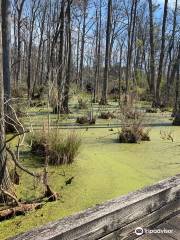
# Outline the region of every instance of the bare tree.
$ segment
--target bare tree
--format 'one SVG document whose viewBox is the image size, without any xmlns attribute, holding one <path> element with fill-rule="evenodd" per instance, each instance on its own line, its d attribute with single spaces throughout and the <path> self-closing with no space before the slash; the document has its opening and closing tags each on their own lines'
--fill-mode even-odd
<svg viewBox="0 0 180 240">
<path fill-rule="evenodd" d="M 173 122 L 174 125 L 176 125 L 180 126 L 180 94 L 179 90 L 180 84 L 180 42 L 177 44 L 179 45 L 178 48 L 178 53 L 177 58 L 175 62 L 176 79 L 176 83 L 175 100 L 175 104 L 173 112 L 175 116 L 175 118 Z"/>
<path fill-rule="evenodd" d="M 149 4 L 149 23 L 150 29 L 149 27 L 150 43 L 150 79 L 151 77 L 150 84 L 150 92 L 155 98 L 155 61 L 154 38 L 154 26 L 153 11 L 153 7 L 152 0 L 148 0 Z"/>
<path fill-rule="evenodd" d="M 112 27 L 112 0 L 109 0 L 108 3 L 107 23 L 106 36 L 106 45 L 105 62 L 104 74 L 103 85 L 102 95 L 101 99 L 100 104 L 104 105 L 107 104 L 108 85 L 108 83 L 109 68 L 110 60 L 110 42 Z"/>
<path fill-rule="evenodd" d="M 84 0 L 82 1 L 83 15 L 83 24 L 82 31 L 81 46 L 80 62 L 80 71 L 79 75 L 80 81 L 80 88 L 83 89 L 83 75 L 84 59 L 84 51 L 85 43 L 86 27 L 86 22 L 87 14 L 88 0 Z"/>
<path fill-rule="evenodd" d="M 10 56 L 11 30 L 11 1 L 9 0 L 2 0 L 2 37 L 3 55 L 3 70 L 4 88 L 5 99 L 9 100 L 11 96 L 11 78 L 10 74 L 11 70 Z"/>
<path fill-rule="evenodd" d="M 137 8 L 138 0 L 133 0 L 132 3 L 131 8 L 130 19 L 128 23 L 128 45 L 127 56 L 126 73 L 125 82 L 126 80 L 126 97 L 125 101 L 127 101 L 127 96 L 129 89 L 129 78 L 131 74 L 130 73 L 131 70 L 132 56 L 134 41 L 135 30 L 136 20 Z"/>
<path fill-rule="evenodd" d="M 59 55 L 59 63 L 58 78 L 57 82 L 58 86 L 58 111 L 59 115 L 61 110 L 62 110 L 61 106 L 62 102 L 62 87 L 63 83 L 64 69 L 64 56 L 65 58 L 64 51 L 64 34 L 65 16 L 65 2 L 66 1 L 62 0 L 61 3 L 60 21 L 60 38 Z"/>
<path fill-rule="evenodd" d="M 32 56 L 33 37 L 34 29 L 35 27 L 36 15 L 39 8 L 40 0 L 36 1 L 37 0 L 31 0 L 32 6 L 30 16 L 31 14 L 30 18 L 29 35 L 29 40 L 28 51 L 27 68 L 27 81 L 28 95 L 28 99 L 30 102 L 31 98 L 31 78 Z"/>
<path fill-rule="evenodd" d="M 168 0 L 165 0 L 164 7 L 163 21 L 162 26 L 161 43 L 161 49 L 159 63 L 158 73 L 156 87 L 156 94 L 155 101 L 153 105 L 155 106 L 159 106 L 161 105 L 160 96 L 160 86 L 162 79 L 163 62 L 164 61 L 165 49 L 166 32 L 166 24 L 168 9 Z"/>
<path fill-rule="evenodd" d="M 1 132 L 0 137 L 0 186 L 1 190 L 2 188 L 7 191 L 10 191 L 11 187 L 11 183 L 7 167 L 6 145 L 5 134 L 5 124 L 4 105 L 4 91 L 3 72 L 3 63 L 4 55 L 3 57 L 2 36 L 2 28 L 5 26 L 2 26 L 2 22 L 4 25 L 4 21 L 2 21 L 2 10 L 1 8 L 0 15 L 0 134 Z M 6 196 L 2 193 L 4 192 L 0 191 L 0 202 L 5 202 L 7 201 Z M 2 0 L 0 2 L 0 7 L 2 3 Z"/>
<path fill-rule="evenodd" d="M 175 60 L 173 56 L 173 52 L 174 48 L 175 40 L 177 25 L 177 19 L 178 5 L 178 1 L 176 0 L 175 2 L 175 6 L 173 16 L 173 25 L 172 34 L 169 43 L 168 51 L 169 63 L 167 73 L 167 77 L 166 90 L 165 105 L 167 105 L 169 101 L 169 96 L 172 84 L 173 84 L 174 78 L 172 74 L 171 75 L 171 71 L 173 67 L 173 61 Z"/>
<path fill-rule="evenodd" d="M 66 75 L 64 90 L 63 106 L 63 112 L 67 114 L 69 113 L 69 105 L 68 107 L 69 101 L 69 93 L 71 78 L 71 66 L 72 58 L 71 60 L 72 55 L 72 51 L 71 34 L 71 8 L 72 0 L 68 0 L 66 12 L 67 19 L 66 28 L 66 36 L 67 42 L 66 40 L 67 58 Z"/>
<path fill-rule="evenodd" d="M 38 49 L 37 58 L 37 65 L 35 71 L 35 79 L 33 85 L 32 93 L 32 97 L 36 96 L 35 95 L 35 89 L 38 81 L 39 79 L 39 85 L 41 85 L 40 76 L 41 74 L 42 76 L 42 71 L 40 71 L 41 63 L 39 62 L 44 60 L 42 60 L 43 48 L 44 39 L 45 23 L 47 11 L 47 7 L 48 5 L 46 0 L 43 6 L 41 6 L 42 15 L 40 17 L 40 36 Z"/>
<path fill-rule="evenodd" d="M 21 61 L 22 59 L 21 54 L 22 38 L 21 34 L 22 24 L 22 16 L 23 8 L 25 1 L 26 0 L 16 0 L 15 3 L 15 5 L 17 13 L 17 56 L 15 57 L 16 71 L 15 88 L 18 88 L 19 81 L 20 79 L 21 65 Z M 15 22 L 14 23 L 15 25 Z"/>
</svg>

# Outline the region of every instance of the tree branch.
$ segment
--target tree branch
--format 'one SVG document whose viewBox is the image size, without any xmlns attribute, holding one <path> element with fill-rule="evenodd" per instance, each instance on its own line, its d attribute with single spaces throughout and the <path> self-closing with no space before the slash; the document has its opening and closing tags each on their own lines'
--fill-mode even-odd
<svg viewBox="0 0 180 240">
<path fill-rule="evenodd" d="M 40 174 L 35 174 L 37 173 L 32 172 L 20 164 L 17 160 L 16 156 L 13 151 L 6 147 L 7 152 L 11 155 L 12 159 L 16 166 L 25 172 L 34 177 L 39 178 L 40 178 Z"/>
<path fill-rule="evenodd" d="M 4 195 L 6 195 L 15 201 L 18 207 L 20 205 L 17 199 L 17 198 L 7 191 L 2 188 L 2 186 L 0 186 L 0 189 Z"/>
<path fill-rule="evenodd" d="M 7 142 L 5 142 L 6 144 L 11 141 L 15 138 L 29 132 L 29 130 L 26 130 L 26 131 L 19 133 L 16 134 L 9 139 L 5 141 Z"/>
</svg>

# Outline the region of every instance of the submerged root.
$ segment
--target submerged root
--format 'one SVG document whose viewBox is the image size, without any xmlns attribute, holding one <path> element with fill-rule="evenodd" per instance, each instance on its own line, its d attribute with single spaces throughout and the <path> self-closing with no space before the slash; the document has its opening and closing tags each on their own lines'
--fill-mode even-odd
<svg viewBox="0 0 180 240">
<path fill-rule="evenodd" d="M 52 191 L 49 185 L 46 186 L 45 197 L 49 198 L 48 199 L 48 201 L 52 202 L 53 201 L 57 201 L 59 196 L 59 193 Z"/>
</svg>

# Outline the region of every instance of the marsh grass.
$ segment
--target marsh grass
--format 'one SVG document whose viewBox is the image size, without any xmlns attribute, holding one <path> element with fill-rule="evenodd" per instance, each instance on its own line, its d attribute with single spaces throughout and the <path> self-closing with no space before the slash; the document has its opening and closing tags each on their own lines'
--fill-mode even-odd
<svg viewBox="0 0 180 240">
<path fill-rule="evenodd" d="M 57 130 L 50 133 L 49 133 L 45 131 L 41 132 L 36 132 L 28 138 L 29 144 L 31 141 L 31 152 L 34 154 L 44 158 L 48 157 L 49 161 L 48 159 L 49 164 L 54 165 L 72 164 L 77 156 L 79 152 L 79 149 L 81 145 L 81 139 L 79 135 L 75 132 L 71 132 L 62 134 Z"/>
<path fill-rule="evenodd" d="M 150 139 L 149 135 L 150 129 L 145 129 L 143 122 L 144 122 L 144 116 L 142 112 L 137 111 L 133 105 L 126 105 L 121 108 L 120 120 L 121 120 L 122 127 L 120 131 L 118 131 L 118 139 L 120 143 L 138 143 L 142 141 L 150 141 Z"/>
<path fill-rule="evenodd" d="M 123 127 L 119 133 L 119 142 L 122 143 L 138 143 L 142 141 L 150 141 L 149 132 L 150 131 L 149 129 L 145 130 L 144 129 L 143 127 L 137 124 L 132 124 L 134 125 Z"/>
<path fill-rule="evenodd" d="M 116 117 L 113 112 L 108 112 L 110 111 L 106 112 L 101 112 L 99 116 L 98 117 L 98 118 L 103 119 L 108 119 L 106 120 L 111 119 L 117 118 Z"/>
<path fill-rule="evenodd" d="M 77 123 L 83 125 L 94 125 L 96 123 L 96 119 L 95 118 L 91 118 L 86 116 L 81 116 L 83 117 L 77 117 L 76 122 Z"/>
</svg>

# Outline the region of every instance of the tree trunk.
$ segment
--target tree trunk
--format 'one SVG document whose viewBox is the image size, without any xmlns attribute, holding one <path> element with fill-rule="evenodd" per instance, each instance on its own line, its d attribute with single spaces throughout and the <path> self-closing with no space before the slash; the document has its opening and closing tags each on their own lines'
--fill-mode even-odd
<svg viewBox="0 0 180 240">
<path fill-rule="evenodd" d="M 25 1 L 26 0 L 22 0 L 19 4 L 19 0 L 18 2 L 16 2 L 17 15 L 18 13 L 17 20 L 17 60 L 16 58 L 17 65 L 16 73 L 15 88 L 19 89 L 18 88 L 20 78 L 21 68 L 21 47 L 22 43 L 21 34 L 21 22 L 22 12 Z"/>
<path fill-rule="evenodd" d="M 102 95 L 101 99 L 100 104 L 105 105 L 107 104 L 108 86 L 109 71 L 110 57 L 110 42 L 112 26 L 112 0 L 108 0 L 108 13 L 107 22 L 106 39 L 106 45 L 105 62 L 104 74 L 103 85 Z"/>
<path fill-rule="evenodd" d="M 118 98 L 119 102 L 119 106 L 121 103 L 121 89 L 122 85 L 121 87 L 122 79 L 122 58 L 123 48 L 123 44 L 124 43 L 120 44 L 120 48 L 119 63 L 119 73 L 118 86 L 119 94 Z"/>
<path fill-rule="evenodd" d="M 80 71 L 79 75 L 80 81 L 80 87 L 82 90 L 84 86 L 82 85 L 84 85 L 83 80 L 83 75 L 84 59 L 84 51 L 85 43 L 86 27 L 87 7 L 87 0 L 84 0 L 83 5 L 84 3 L 83 10 L 83 29 L 82 33 L 81 48 L 80 64 Z"/>
<path fill-rule="evenodd" d="M 174 79 L 172 78 L 171 77 L 171 70 L 173 66 L 172 61 L 173 63 L 174 58 L 172 58 L 172 51 L 174 48 L 175 35 L 176 33 L 177 17 L 178 3 L 177 1 L 179 0 L 176 0 L 175 5 L 173 21 L 173 28 L 171 38 L 169 44 L 168 54 L 169 56 L 169 62 L 167 74 L 166 92 L 165 106 L 166 105 L 167 105 L 169 101 L 169 98 L 171 87 L 173 83 Z"/>
<path fill-rule="evenodd" d="M 67 27 L 66 25 L 67 33 L 67 62 L 66 73 L 66 77 L 64 89 L 64 95 L 63 104 L 62 109 L 63 107 L 63 112 L 67 114 L 69 113 L 69 105 L 68 107 L 69 101 L 69 93 L 71 77 L 71 61 L 72 61 L 71 57 L 72 53 L 71 38 L 71 0 L 68 0 L 66 13 L 67 17 Z"/>
<path fill-rule="evenodd" d="M 176 80 L 175 97 L 175 102 L 173 112 L 173 116 L 174 114 L 175 118 L 173 122 L 174 125 L 180 125 L 180 96 L 179 92 L 180 88 L 179 90 L 180 82 L 180 42 L 179 44 L 178 55 L 176 60 L 175 63 L 175 71 L 174 75 L 176 75 Z"/>
<path fill-rule="evenodd" d="M 97 59 L 97 75 L 96 90 L 96 101 L 100 100 L 99 99 L 99 86 L 100 82 L 101 68 L 101 40 L 102 24 L 102 0 L 100 0 L 99 7 L 99 26 L 98 41 Z"/>
<path fill-rule="evenodd" d="M 1 8 L 0 15 L 0 185 L 4 190 L 9 191 L 10 191 L 11 185 L 11 183 L 7 167 L 6 163 L 5 142 L 5 129 L 4 110 L 4 91 L 3 72 L 3 61 L 2 42 L 2 10 Z M 1 191 L 0 194 L 0 202 L 7 202 L 7 198 Z M 0 1 L 0 5 L 1 7 L 2 1 L 1 0 Z"/>
<path fill-rule="evenodd" d="M 164 59 L 165 47 L 166 28 L 166 24 L 168 8 L 168 0 L 165 0 L 164 8 L 163 21 L 162 27 L 161 44 L 161 49 L 159 62 L 159 66 L 157 79 L 156 90 L 156 96 L 155 101 L 153 105 L 156 107 L 159 107 L 161 105 L 160 98 L 160 88 L 162 77 L 163 76 L 162 73 Z"/>
<path fill-rule="evenodd" d="M 150 84 L 150 94 L 155 97 L 155 59 L 154 42 L 154 28 L 153 11 L 153 7 L 152 0 L 147 1 L 149 2 L 149 18 L 150 24 L 149 22 L 150 27 L 149 31 L 150 39 L 150 79 L 151 77 Z"/>
<path fill-rule="evenodd" d="M 95 40 L 96 44 L 95 48 L 94 61 L 94 68 L 95 70 L 94 75 L 94 79 L 93 94 L 93 102 L 95 103 L 97 101 L 97 97 L 98 81 L 98 48 L 99 38 L 98 40 L 99 34 L 99 22 L 98 11 L 96 8 L 96 29 Z"/>
<path fill-rule="evenodd" d="M 39 7 L 40 1 L 34 0 L 33 1 L 33 5 L 31 11 L 30 29 L 29 36 L 28 54 L 27 65 L 27 79 L 28 99 L 30 104 L 31 98 L 31 81 L 32 79 L 31 80 L 32 71 L 31 73 L 32 69 L 32 54 L 33 40 L 33 36 L 35 24 L 36 17 L 36 13 Z"/>
<path fill-rule="evenodd" d="M 60 40 L 59 53 L 59 57 L 58 61 L 59 65 L 58 76 L 57 82 L 58 88 L 58 98 L 57 109 L 57 113 L 60 114 L 62 106 L 61 107 L 63 99 L 62 98 L 62 89 L 63 81 L 64 59 L 64 32 L 65 14 L 65 2 L 66 1 L 62 0 L 61 5 L 60 22 Z"/>
<path fill-rule="evenodd" d="M 136 21 L 137 9 L 137 4 L 138 0 L 133 0 L 131 10 L 130 18 L 130 22 L 128 28 L 128 48 L 127 59 L 126 72 L 125 79 L 126 83 L 126 87 L 125 91 L 126 93 L 126 97 L 125 102 L 127 102 L 127 96 L 129 89 L 129 78 L 131 74 L 130 75 L 131 70 L 132 54 L 133 50 L 133 46 L 135 30 Z"/>
<path fill-rule="evenodd" d="M 77 67 L 76 72 L 76 83 L 78 86 L 79 82 L 79 54 L 80 40 L 80 23 L 79 21 L 78 30 L 77 44 L 76 53 L 76 69 Z"/>
<path fill-rule="evenodd" d="M 40 84 L 41 84 L 40 78 L 41 74 L 40 68 L 42 63 L 40 62 L 42 57 L 43 51 L 43 41 L 45 25 L 45 21 L 47 10 L 47 3 L 46 3 L 43 10 L 41 22 L 40 33 L 40 37 L 38 49 L 37 60 L 37 64 L 35 70 L 36 68 L 35 73 L 35 79 L 33 84 L 32 97 L 36 96 L 35 95 L 35 89 L 38 82 L 38 79 Z"/>
<path fill-rule="evenodd" d="M 2 0 L 2 37 L 3 55 L 3 70 L 4 88 L 4 96 L 6 100 L 9 100 L 11 97 L 11 80 L 10 71 L 11 73 L 10 64 L 10 54 L 11 36 L 11 1 L 9 0 Z"/>
</svg>

